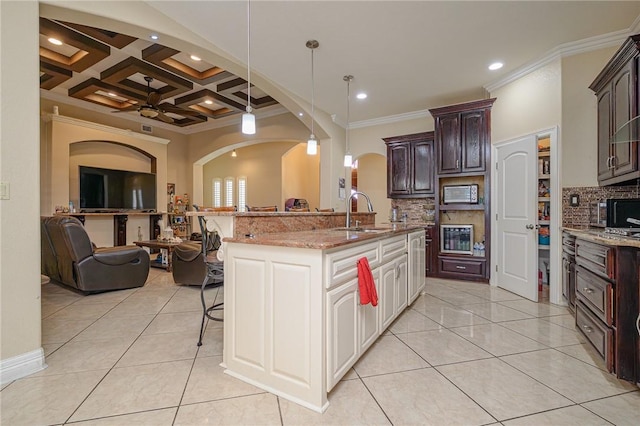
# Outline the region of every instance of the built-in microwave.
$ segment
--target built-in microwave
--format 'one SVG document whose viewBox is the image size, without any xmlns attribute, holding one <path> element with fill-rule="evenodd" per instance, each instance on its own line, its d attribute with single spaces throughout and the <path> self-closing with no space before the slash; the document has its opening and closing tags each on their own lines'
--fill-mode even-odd
<svg viewBox="0 0 640 426">
<path fill-rule="evenodd" d="M 590 203 L 589 216 L 590 226 L 613 228 L 640 228 L 640 198 L 633 198 L 629 199 L 608 199 Z"/>
<path fill-rule="evenodd" d="M 640 228 L 640 199 L 606 199 L 606 226 L 612 228 Z"/>
<path fill-rule="evenodd" d="M 451 203 L 459 203 L 478 204 L 478 184 L 470 184 L 468 185 L 447 185 L 443 186 L 442 202 L 446 204 Z"/>
</svg>

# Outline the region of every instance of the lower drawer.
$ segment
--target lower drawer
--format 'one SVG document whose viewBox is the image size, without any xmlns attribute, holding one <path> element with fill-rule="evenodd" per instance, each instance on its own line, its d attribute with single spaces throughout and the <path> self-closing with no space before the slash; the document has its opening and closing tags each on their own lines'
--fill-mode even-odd
<svg viewBox="0 0 640 426">
<path fill-rule="evenodd" d="M 610 326 L 614 326 L 613 317 L 613 288 L 611 283 L 604 279 L 592 273 L 578 264 L 576 267 L 576 293 L 593 311 L 600 319 Z"/>
<path fill-rule="evenodd" d="M 591 312 L 581 300 L 576 301 L 576 326 L 581 333 L 585 336 L 598 352 L 605 361 L 607 368 L 610 372 L 614 372 L 614 331 L 608 327 L 594 315 Z"/>
<path fill-rule="evenodd" d="M 453 258 L 443 257 L 439 257 L 440 267 L 440 271 L 444 272 L 460 274 L 465 274 L 479 276 L 484 276 L 484 269 L 485 261 L 479 261 Z"/>
</svg>

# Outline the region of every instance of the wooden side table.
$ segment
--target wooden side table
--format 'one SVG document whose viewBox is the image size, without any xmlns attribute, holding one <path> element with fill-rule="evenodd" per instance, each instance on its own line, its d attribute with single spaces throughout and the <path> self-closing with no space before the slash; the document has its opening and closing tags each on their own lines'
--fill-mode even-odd
<svg viewBox="0 0 640 426">
<path fill-rule="evenodd" d="M 147 247 L 151 249 L 159 249 L 162 253 L 162 251 L 166 251 L 167 257 L 167 261 L 165 265 L 165 263 L 157 264 L 157 262 L 151 261 L 150 264 L 151 267 L 164 268 L 168 272 L 172 272 L 172 254 L 174 247 L 183 243 L 181 242 L 172 242 L 157 240 L 148 240 L 144 241 L 134 241 L 134 244 L 140 247 Z"/>
</svg>

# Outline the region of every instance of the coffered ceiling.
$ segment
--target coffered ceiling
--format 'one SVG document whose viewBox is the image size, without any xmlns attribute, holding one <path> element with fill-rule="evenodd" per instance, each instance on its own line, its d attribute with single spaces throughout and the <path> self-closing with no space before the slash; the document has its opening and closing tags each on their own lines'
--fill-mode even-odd
<svg viewBox="0 0 640 426">
<path fill-rule="evenodd" d="M 247 103 L 247 81 L 219 67 L 180 51 L 153 42 L 106 30 L 79 24 L 40 18 L 40 87 L 45 90 L 109 108 L 114 112 L 125 112 L 129 114 L 139 114 L 180 127 L 184 127 L 243 113 Z M 251 88 L 251 106 L 256 109 L 277 105 L 276 101 L 256 87 Z M 144 77 L 152 77 L 149 84 Z"/>
<path fill-rule="evenodd" d="M 304 111 L 294 109 L 297 98 L 311 102 L 310 54 L 305 41 L 315 39 L 321 44 L 315 51 L 315 109 L 330 115 L 343 127 L 346 122 L 346 87 L 342 76 L 353 74 L 352 93 L 367 92 L 368 99 L 351 101 L 350 126 L 365 126 L 407 116 L 427 116 L 429 108 L 486 97 L 488 88 L 522 75 L 549 60 L 567 54 L 620 45 L 626 36 L 640 31 L 640 1 L 342 1 L 315 1 L 251 0 L 251 71 L 263 87 L 252 87 L 251 95 L 257 118 L 286 111 L 274 98 L 296 115 Z M 64 7 L 85 11 L 81 23 L 59 18 L 72 16 L 55 10 L 56 0 L 41 0 L 41 8 L 60 21 L 41 20 L 41 84 L 43 97 L 72 99 L 107 113 L 145 104 L 148 99 L 144 76 L 154 77 L 150 86 L 162 96 L 159 104 L 173 120 L 173 124 L 157 123 L 188 134 L 210 126 L 237 123 L 246 105 L 247 23 L 247 1 L 154 0 L 58 2 Z M 209 61 L 224 60 L 231 72 L 220 64 L 194 61 L 189 54 L 203 50 L 196 39 L 217 49 L 204 52 Z M 46 39 L 57 33 L 66 44 L 55 48 Z M 178 52 L 169 40 L 196 42 L 191 52 L 183 42 Z M 504 62 L 504 68 L 490 72 L 486 66 L 495 61 Z M 136 111 L 119 114 L 134 119 L 141 119 Z M 153 31 L 161 37 L 155 42 L 147 38 Z M 108 19 L 118 19 L 116 26 Z"/>
</svg>

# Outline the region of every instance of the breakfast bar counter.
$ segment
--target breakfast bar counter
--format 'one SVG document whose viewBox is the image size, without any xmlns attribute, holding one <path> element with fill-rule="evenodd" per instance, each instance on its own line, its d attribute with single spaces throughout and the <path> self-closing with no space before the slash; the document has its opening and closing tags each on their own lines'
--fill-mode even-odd
<svg viewBox="0 0 640 426">
<path fill-rule="evenodd" d="M 401 226 L 325 229 L 224 238 L 225 285 L 224 298 L 224 351 L 223 364 L 226 373 L 318 412 L 323 412 L 328 406 L 327 394 L 404 309 L 417 298 L 424 286 L 425 236 L 423 227 Z M 378 296 L 377 306 L 361 304 L 358 266 L 366 257 Z"/>
</svg>

